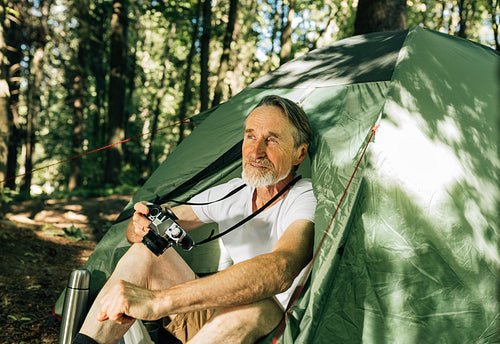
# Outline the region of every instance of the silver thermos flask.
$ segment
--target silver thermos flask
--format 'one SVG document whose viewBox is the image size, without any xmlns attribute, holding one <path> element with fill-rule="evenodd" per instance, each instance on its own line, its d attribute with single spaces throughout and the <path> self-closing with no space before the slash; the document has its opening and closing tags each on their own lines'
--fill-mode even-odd
<svg viewBox="0 0 500 344">
<path fill-rule="evenodd" d="M 90 277 L 90 272 L 85 269 L 74 269 L 70 275 L 67 287 L 66 292 L 59 336 L 59 344 L 70 344 L 84 321 L 87 311 L 89 293 Z"/>
</svg>

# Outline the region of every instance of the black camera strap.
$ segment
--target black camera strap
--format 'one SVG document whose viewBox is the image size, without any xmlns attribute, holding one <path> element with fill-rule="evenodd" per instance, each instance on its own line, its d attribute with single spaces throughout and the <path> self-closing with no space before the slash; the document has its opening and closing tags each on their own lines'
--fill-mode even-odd
<svg viewBox="0 0 500 344">
<path fill-rule="evenodd" d="M 227 194 L 223 197 L 217 200 L 208 202 L 200 203 L 187 202 L 174 200 L 171 199 L 165 200 L 175 203 L 183 205 L 193 205 L 197 206 L 208 205 L 218 202 L 219 202 L 228 198 L 241 190 L 245 187 L 246 187 L 246 184 L 242 184 Z M 155 199 L 155 204 L 159 204 Z M 165 203 L 162 199 L 161 203 Z"/>
<path fill-rule="evenodd" d="M 205 239 L 200 242 L 195 244 L 195 246 L 199 246 L 212 241 L 218 239 L 223 236 L 234 230 L 255 217 L 272 204 L 288 190 L 299 180 L 303 177 L 299 175 L 290 182 L 272 198 L 266 203 L 261 207 L 251 214 L 244 219 L 234 225 L 223 232 L 218 234 L 214 236 L 214 229 L 211 233 L 208 238 Z M 224 199 L 230 196 L 226 195 L 223 199 Z M 235 189 L 237 193 L 240 190 Z M 231 195 L 235 193 L 236 192 L 232 192 Z M 241 187 L 237 188 L 241 190 Z M 217 202 L 215 201 L 210 203 Z"/>
</svg>

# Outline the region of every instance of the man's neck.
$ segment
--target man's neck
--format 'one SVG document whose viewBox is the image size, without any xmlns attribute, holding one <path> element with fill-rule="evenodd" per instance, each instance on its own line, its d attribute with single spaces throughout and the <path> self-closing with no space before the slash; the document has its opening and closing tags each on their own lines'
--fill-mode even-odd
<svg viewBox="0 0 500 344">
<path fill-rule="evenodd" d="M 289 183 L 293 180 L 295 172 L 291 171 L 288 176 L 277 183 L 270 186 L 262 187 L 257 187 L 254 192 L 252 203 L 253 212 L 261 207 L 274 197 L 281 190 Z M 283 198 L 286 192 L 274 202 L 271 206 Z"/>
</svg>

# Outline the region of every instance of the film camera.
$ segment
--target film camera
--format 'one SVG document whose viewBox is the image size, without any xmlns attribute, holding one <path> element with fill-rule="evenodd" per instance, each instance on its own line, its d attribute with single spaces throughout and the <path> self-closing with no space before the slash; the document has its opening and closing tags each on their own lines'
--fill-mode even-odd
<svg viewBox="0 0 500 344">
<path fill-rule="evenodd" d="M 184 229 L 174 221 L 178 219 L 170 209 L 163 209 L 158 205 L 151 203 L 145 203 L 149 210 L 148 214 L 143 215 L 151 221 L 149 232 L 144 236 L 142 241 L 155 255 L 159 256 L 168 248 L 174 244 L 182 248 L 187 251 L 191 250 L 195 246 L 194 242 Z"/>
</svg>

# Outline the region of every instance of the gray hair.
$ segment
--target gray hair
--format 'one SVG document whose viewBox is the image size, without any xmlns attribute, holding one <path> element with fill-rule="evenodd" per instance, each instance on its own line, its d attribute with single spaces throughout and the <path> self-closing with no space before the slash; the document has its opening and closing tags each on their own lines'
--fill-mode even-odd
<svg viewBox="0 0 500 344">
<path fill-rule="evenodd" d="M 309 120 L 307 116 L 300 106 L 288 99 L 275 95 L 270 95 L 264 97 L 252 110 L 252 111 L 261 106 L 274 106 L 280 108 L 296 129 L 294 135 L 294 144 L 296 149 L 303 144 L 311 144 L 312 132 Z"/>
</svg>

